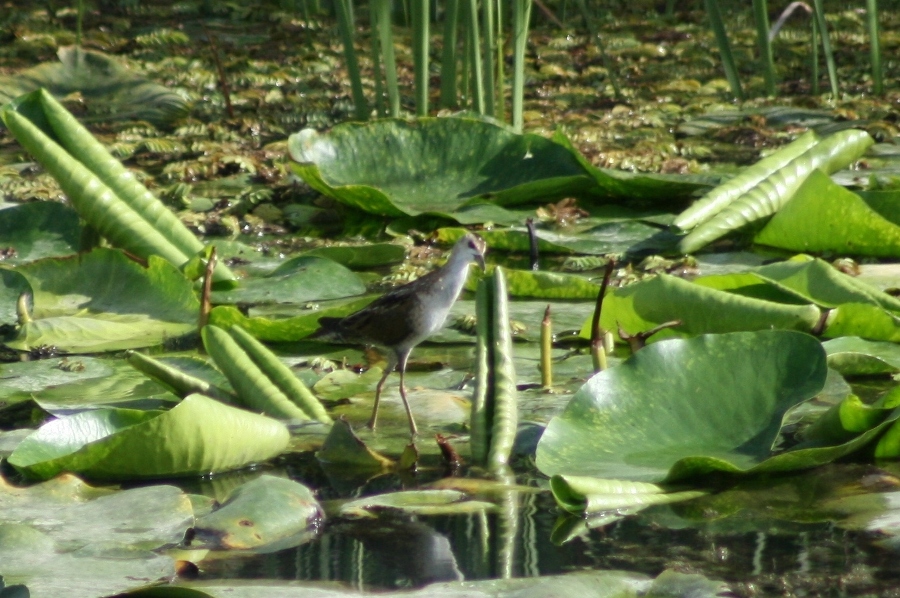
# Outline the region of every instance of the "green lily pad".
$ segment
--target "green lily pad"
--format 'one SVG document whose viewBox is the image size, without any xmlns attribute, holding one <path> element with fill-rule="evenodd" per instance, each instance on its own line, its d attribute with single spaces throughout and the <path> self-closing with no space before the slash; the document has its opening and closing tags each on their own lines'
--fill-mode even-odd
<svg viewBox="0 0 900 598">
<path fill-rule="evenodd" d="M 21 266 L 17 269 L 27 280 L 34 292 L 32 320 L 24 323 L 15 338 L 6 344 L 14 349 L 29 350 L 42 346 L 53 346 L 67 352 L 90 352 L 111 351 L 157 345 L 168 339 L 185 335 L 195 330 L 199 305 L 190 282 L 175 268 L 160 258 L 151 257 L 147 268 L 142 267 L 117 250 L 99 249 L 70 258 L 45 259 Z"/>
<path fill-rule="evenodd" d="M 126 550 L 119 547 L 113 549 L 116 558 L 102 552 L 102 544 L 95 549 L 76 553 L 61 553 L 52 537 L 28 525 L 11 523 L 0 525 L 0 557 L 3 563 L 3 578 L 8 585 L 23 584 L 27 589 L 25 594 L 12 594 L 9 598 L 52 598 L 60 595 L 75 598 L 99 598 L 154 585 L 157 580 L 175 577 L 175 563 L 173 559 L 147 550 Z"/>
<path fill-rule="evenodd" d="M 205 547 L 217 549 L 244 550 L 264 548 L 266 552 L 297 545 L 315 536 L 323 516 L 321 508 L 309 488 L 295 481 L 268 475 L 263 475 L 240 486 L 231 493 L 221 507 L 197 519 L 194 526 L 195 536 L 191 543 L 192 547 Z"/>
<path fill-rule="evenodd" d="M 784 291 L 795 294 L 799 298 L 816 304 L 823 307 L 835 307 L 849 303 L 869 303 L 888 310 L 900 311 L 900 300 L 870 285 L 840 271 L 823 260 L 801 255 L 786 261 L 777 262 L 757 268 L 754 273 Z"/>
<path fill-rule="evenodd" d="M 883 341 L 900 342 L 900 316 L 874 305 L 859 303 L 848 303 L 839 306 L 829 313 L 823 335 L 828 338 L 834 338 L 846 336 L 856 336 L 873 341 Z"/>
<path fill-rule="evenodd" d="M 42 483 L 28 487 L 15 487 L 0 479 L 0 524 L 27 522 L 32 527 L 50 536 L 60 551 L 68 552 L 96 544 L 133 549 L 150 550 L 179 541 L 193 521 L 193 513 L 190 500 L 179 488 L 167 485 L 156 485 L 122 491 L 94 488 L 72 475 L 63 475 Z"/>
<path fill-rule="evenodd" d="M 89 486 L 74 476 L 62 475 L 43 483 L 27 487 L 15 487 L 0 479 L 0 558 L 5 582 L 27 584 L 30 597 L 72 596 L 78 598 L 94 598 L 144 587 L 161 576 L 168 577 L 175 572 L 172 558 L 155 554 L 150 551 L 179 542 L 194 519 L 189 497 L 176 487 L 161 485 L 119 491 Z"/>
<path fill-rule="evenodd" d="M 836 370 L 845 376 L 859 376 L 885 374 L 895 374 L 900 372 L 900 346 L 894 343 L 871 341 L 852 336 L 845 336 L 822 343 L 826 352 L 829 367 Z"/>
<path fill-rule="evenodd" d="M 166 412 L 123 409 L 100 409 L 80 413 L 49 422 L 23 441 L 7 461 L 28 478 L 48 479 L 63 471 L 75 472 L 93 479 L 130 479 L 198 475 L 232 470 L 272 458 L 288 447 L 289 434 L 286 427 L 276 420 L 228 406 L 197 394 L 189 396 L 174 408 Z"/>
<path fill-rule="evenodd" d="M 897 208 L 900 204 L 896 201 L 879 201 L 877 195 L 869 200 L 836 184 L 825 173 L 814 171 L 788 202 L 780 209 L 754 239 L 755 243 L 794 251 L 813 252 L 833 252 L 845 255 L 857 255 L 887 257 L 900 256 L 900 225 Z"/>
<path fill-rule="evenodd" d="M 537 468 L 546 475 L 573 475 L 650 482 L 670 481 L 696 473 L 700 465 L 719 465 L 729 472 L 749 469 L 768 458 L 787 410 L 816 394 L 823 387 L 826 373 L 825 354 L 815 337 L 792 331 L 761 331 L 702 336 L 687 340 L 671 340 L 647 346 L 620 365 L 595 375 L 575 394 L 562 415 L 552 419 L 537 447 Z"/>
<path fill-rule="evenodd" d="M 107 119 L 143 120 L 156 124 L 165 124 L 185 115 L 189 107 L 180 95 L 167 87 L 151 81 L 133 72 L 115 58 L 102 53 L 75 46 L 61 47 L 57 53 L 60 61 L 56 63 L 45 63 L 13 75 L 0 77 L 0 103 L 5 103 L 23 94 L 39 88 L 45 88 L 57 96 L 66 96 L 76 91 L 90 101 L 83 102 L 88 106 L 102 104 L 102 118 Z"/>
<path fill-rule="evenodd" d="M 407 250 L 404 246 L 393 243 L 371 243 L 366 245 L 350 246 L 335 246 L 321 247 L 306 251 L 301 256 L 315 256 L 331 260 L 348 268 L 355 269 L 363 269 L 389 265 L 402 262 L 406 255 Z"/>
<path fill-rule="evenodd" d="M 659 504 L 668 504 L 700 497 L 709 493 L 703 490 L 685 490 L 679 491 L 653 484 L 620 480 L 601 479 L 591 477 L 558 475 L 552 477 L 550 482 L 551 490 L 559 506 L 568 512 L 582 515 L 624 509 L 643 508 Z"/>
<path fill-rule="evenodd" d="M 698 191 L 710 187 L 714 180 L 708 177 L 687 175 L 673 175 L 649 173 L 638 173 L 601 168 L 592 165 L 586 158 L 576 151 L 566 136 L 561 132 L 557 132 L 552 139 L 563 146 L 570 148 L 579 161 L 595 180 L 597 187 L 591 190 L 593 194 L 606 198 L 632 201 L 637 200 L 651 200 L 665 203 L 681 201 Z"/>
<path fill-rule="evenodd" d="M 252 304 L 275 303 L 306 303 L 312 301 L 342 298 L 361 294 L 365 292 L 365 286 L 356 274 L 343 265 L 329 259 L 315 256 L 298 256 L 285 262 L 267 276 L 244 279 L 238 287 L 228 290 L 211 292 L 211 300 L 218 304 L 231 303 Z"/>
<path fill-rule="evenodd" d="M 82 382 L 93 384 L 113 374 L 115 370 L 108 362 L 95 358 L 80 356 L 76 358 L 49 359 L 26 362 L 0 364 L 0 378 L 4 382 L 0 387 L 0 406 L 7 406 L 31 399 L 34 395 L 54 388 L 65 387 Z"/>
<path fill-rule="evenodd" d="M 477 512 L 493 511 L 496 506 L 491 502 L 471 500 L 465 493 L 450 489 L 439 489 L 437 490 L 419 490 L 396 492 L 366 497 L 342 504 L 339 511 L 340 516 L 351 518 L 375 517 L 379 511 L 397 511 L 411 514 L 426 515 L 456 515 Z"/>
<path fill-rule="evenodd" d="M 820 310 L 814 305 L 784 304 L 711 288 L 662 273 L 655 277 L 613 291 L 605 296 L 601 318 L 601 327 L 616 332 L 619 326 L 630 335 L 647 330 L 666 322 L 680 320 L 681 324 L 675 328 L 665 329 L 650 339 L 657 340 L 673 336 L 751 330 L 781 329 L 811 331 L 820 318 Z M 590 319 L 581 329 L 581 335 L 587 339 L 590 334 Z"/>
<path fill-rule="evenodd" d="M 322 447 L 316 454 L 318 461 L 327 467 L 342 467 L 377 471 L 391 469 L 394 465 L 394 461 L 372 450 L 355 434 L 346 420 L 340 418 L 335 421 Z"/>
<path fill-rule="evenodd" d="M 583 277 L 571 274 L 545 271 L 515 270 L 504 268 L 509 294 L 514 297 L 523 297 L 560 300 L 565 299 L 596 299 L 600 286 Z"/>
<path fill-rule="evenodd" d="M 450 118 L 420 118 L 413 121 L 385 119 L 363 124 L 342 124 L 323 135 L 309 128 L 290 136 L 288 141 L 293 170 L 315 189 L 342 202 L 370 213 L 389 216 L 415 215 L 430 213 L 452 216 L 453 211 L 470 202 L 489 199 L 503 205 L 583 194 L 595 184 L 572 151 L 551 140 L 532 134 L 518 135 L 501 126 L 473 118 L 454 117 Z"/>
<path fill-rule="evenodd" d="M 319 328 L 319 319 L 323 317 L 341 317 L 354 312 L 368 305 L 375 298 L 370 296 L 351 300 L 336 306 L 312 311 L 288 318 L 274 319 L 258 316 L 249 317 L 243 314 L 238 308 L 231 306 L 217 306 L 211 310 L 209 323 L 227 329 L 234 325 L 238 325 L 258 339 L 263 341 L 284 342 L 295 341 L 308 337 Z"/>
<path fill-rule="evenodd" d="M 55 202 L 30 202 L 0 210 L 0 246 L 6 255 L 3 262 L 14 264 L 27 262 L 42 258 L 70 255 L 78 251 L 82 230 L 77 212 L 66 206 Z"/>
</svg>

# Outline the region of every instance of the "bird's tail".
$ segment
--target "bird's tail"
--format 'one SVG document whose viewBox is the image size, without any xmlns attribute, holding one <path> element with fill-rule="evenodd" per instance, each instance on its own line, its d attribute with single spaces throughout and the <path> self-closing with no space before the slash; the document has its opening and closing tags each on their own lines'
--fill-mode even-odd
<svg viewBox="0 0 900 598">
<path fill-rule="evenodd" d="M 334 317 L 323 317 L 318 320 L 319 329 L 306 338 L 340 342 L 343 338 L 341 323 L 342 318 Z"/>
</svg>

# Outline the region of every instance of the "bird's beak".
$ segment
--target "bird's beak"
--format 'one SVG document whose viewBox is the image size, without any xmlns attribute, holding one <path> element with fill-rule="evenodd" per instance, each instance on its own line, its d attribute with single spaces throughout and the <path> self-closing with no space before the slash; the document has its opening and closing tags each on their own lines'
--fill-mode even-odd
<svg viewBox="0 0 900 598">
<path fill-rule="evenodd" d="M 483 255 L 480 254 L 475 256 L 475 258 L 476 262 L 483 272 L 486 269 L 485 260 Z"/>
</svg>

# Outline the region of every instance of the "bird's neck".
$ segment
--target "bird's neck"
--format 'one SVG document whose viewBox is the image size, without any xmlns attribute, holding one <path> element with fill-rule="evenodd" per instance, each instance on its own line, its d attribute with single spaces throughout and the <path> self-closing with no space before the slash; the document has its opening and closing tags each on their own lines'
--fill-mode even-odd
<svg viewBox="0 0 900 598">
<path fill-rule="evenodd" d="M 470 261 L 467 255 L 453 252 L 448 261 L 437 273 L 435 284 L 431 292 L 434 295 L 439 296 L 442 300 L 440 303 L 452 304 L 456 299 L 462 290 L 467 278 L 468 268 Z"/>
</svg>

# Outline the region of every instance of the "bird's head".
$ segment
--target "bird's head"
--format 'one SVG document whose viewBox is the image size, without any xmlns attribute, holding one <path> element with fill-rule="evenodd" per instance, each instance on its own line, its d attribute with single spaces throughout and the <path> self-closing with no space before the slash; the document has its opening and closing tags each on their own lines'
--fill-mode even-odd
<svg viewBox="0 0 900 598">
<path fill-rule="evenodd" d="M 453 255 L 458 255 L 465 260 L 466 263 L 476 262 L 484 271 L 485 263 L 484 257 L 487 247 L 485 241 L 479 236 L 473 233 L 467 233 L 457 241 L 452 251 Z"/>
</svg>

